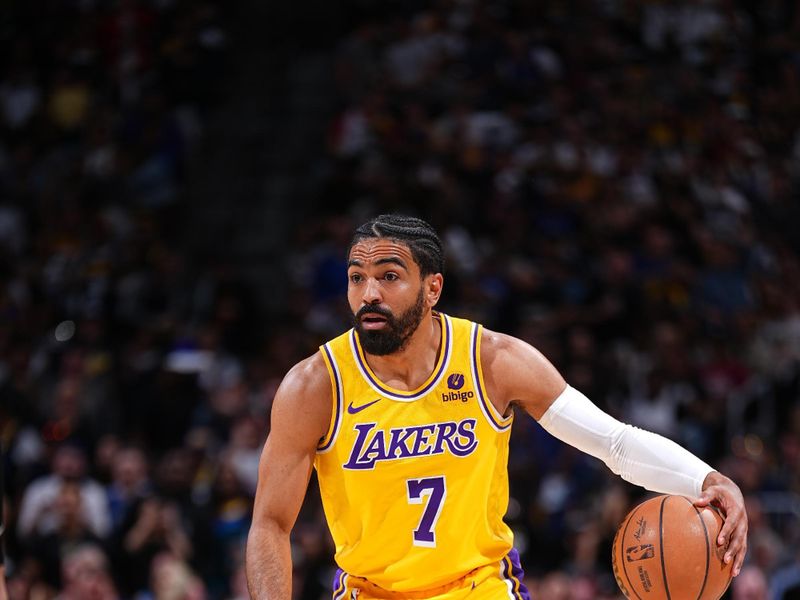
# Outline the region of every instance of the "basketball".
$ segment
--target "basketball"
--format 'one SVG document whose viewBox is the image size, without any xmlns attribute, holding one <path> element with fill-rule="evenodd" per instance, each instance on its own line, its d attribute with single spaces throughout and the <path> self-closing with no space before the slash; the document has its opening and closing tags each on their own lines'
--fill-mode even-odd
<svg viewBox="0 0 800 600">
<path fill-rule="evenodd" d="M 626 598 L 644 600 L 718 600 L 730 584 L 732 565 L 723 563 L 724 548 L 718 546 L 716 542 L 724 520 L 714 507 L 696 507 L 687 497 L 672 495 L 661 495 L 642 502 L 631 511 L 619 526 L 613 542 L 612 563 L 616 581 Z"/>
</svg>

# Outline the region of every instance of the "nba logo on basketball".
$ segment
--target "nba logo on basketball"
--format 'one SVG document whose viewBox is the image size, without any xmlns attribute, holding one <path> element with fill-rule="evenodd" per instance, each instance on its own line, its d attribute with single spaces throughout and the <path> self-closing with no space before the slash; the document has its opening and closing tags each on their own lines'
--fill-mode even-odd
<svg viewBox="0 0 800 600">
<path fill-rule="evenodd" d="M 458 390 L 462 388 L 464 384 L 465 379 L 463 374 L 459 373 L 454 373 L 448 376 L 447 382 L 448 388 L 452 390 Z"/>
<path fill-rule="evenodd" d="M 651 544 L 645 544 L 643 545 L 628 547 L 626 550 L 626 558 L 628 562 L 632 562 L 645 559 L 652 558 L 655 556 L 654 546 Z"/>
</svg>

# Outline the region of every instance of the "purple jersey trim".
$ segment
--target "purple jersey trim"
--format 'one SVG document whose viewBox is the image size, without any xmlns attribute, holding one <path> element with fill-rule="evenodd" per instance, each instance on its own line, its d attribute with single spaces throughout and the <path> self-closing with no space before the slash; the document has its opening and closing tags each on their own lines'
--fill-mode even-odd
<svg viewBox="0 0 800 600">
<path fill-rule="evenodd" d="M 339 600 L 345 596 L 347 590 L 345 583 L 345 579 L 346 573 L 341 569 L 337 569 L 333 581 L 333 591 L 332 600 Z"/>
<path fill-rule="evenodd" d="M 478 367 L 478 337 L 480 329 L 479 325 L 473 323 L 470 347 L 471 347 L 471 364 L 474 383 L 482 412 L 494 429 L 500 432 L 508 430 L 511 425 L 510 418 L 507 423 L 500 422 L 496 416 L 496 409 L 491 405 L 486 396 L 482 387 Z"/>
<path fill-rule="evenodd" d="M 330 449 L 336 438 L 342 419 L 343 405 L 341 375 L 332 353 L 327 343 L 321 347 L 325 353 L 328 362 L 334 375 L 335 385 L 335 413 L 333 419 L 333 427 L 330 436 L 324 445 L 318 447 L 317 452 L 325 452 Z"/>
<path fill-rule="evenodd" d="M 513 547 L 503 560 L 502 574 L 510 588 L 510 596 L 516 600 L 532 600 L 529 591 L 523 582 L 524 577 L 524 573 L 520 563 L 518 551 Z"/>
<path fill-rule="evenodd" d="M 448 365 L 451 352 L 452 340 L 452 326 L 448 317 L 440 312 L 441 318 L 443 335 L 442 344 L 442 356 L 435 374 L 424 387 L 414 391 L 406 392 L 390 388 L 374 376 L 366 362 L 355 328 L 351 330 L 351 346 L 360 371 L 364 377 L 376 391 L 389 398 L 407 401 L 416 399 L 426 394 L 438 384 Z"/>
</svg>

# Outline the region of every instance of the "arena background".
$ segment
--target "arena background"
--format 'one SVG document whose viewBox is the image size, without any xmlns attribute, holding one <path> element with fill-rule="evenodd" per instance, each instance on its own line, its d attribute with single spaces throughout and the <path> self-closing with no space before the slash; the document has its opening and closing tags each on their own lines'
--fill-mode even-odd
<svg viewBox="0 0 800 600">
<path fill-rule="evenodd" d="M 750 554 L 727 598 L 787 600 L 800 597 L 800 99 L 800 9 L 792 0 L 324 1 L 43 0 L 0 4 L 0 431 L 4 448 L 7 571 L 11 598 L 82 598 L 91 586 L 103 598 L 245 599 L 242 554 L 272 396 L 287 368 L 348 325 L 343 256 L 353 226 L 379 212 L 406 211 L 428 219 L 443 234 L 449 259 L 442 308 L 528 340 L 542 350 L 573 384 L 614 415 L 677 440 L 736 480 L 746 495 L 750 517 Z M 518 418 L 512 438 L 510 521 L 535 598 L 554 600 L 617 599 L 608 556 L 613 532 L 629 507 L 647 495 L 610 474 L 601 464 L 554 441 L 530 419 Z M 304 600 L 330 597 L 331 547 L 313 485 L 294 533 L 295 593 Z"/>
</svg>

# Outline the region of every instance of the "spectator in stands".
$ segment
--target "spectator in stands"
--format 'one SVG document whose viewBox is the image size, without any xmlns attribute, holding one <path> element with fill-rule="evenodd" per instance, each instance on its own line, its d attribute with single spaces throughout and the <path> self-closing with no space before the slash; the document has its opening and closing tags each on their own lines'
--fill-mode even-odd
<svg viewBox="0 0 800 600">
<path fill-rule="evenodd" d="M 112 479 L 107 488 L 108 502 L 112 528 L 117 529 L 126 518 L 132 506 L 152 493 L 152 486 L 148 473 L 149 464 L 143 449 L 133 446 L 122 447 L 115 451 L 111 460 Z"/>
<path fill-rule="evenodd" d="M 157 555 L 152 562 L 150 581 L 150 591 L 139 595 L 140 600 L 205 600 L 207 596 L 205 586 L 202 580 L 190 567 L 185 560 L 168 552 L 164 552 Z"/>
<path fill-rule="evenodd" d="M 117 591 L 110 570 L 107 558 L 99 546 L 88 544 L 78 546 L 66 553 L 63 559 L 63 566 L 62 577 L 63 585 L 60 592 L 56 595 L 55 600 L 119 600 L 121 597 Z"/>
<path fill-rule="evenodd" d="M 48 510 L 55 517 L 56 529 L 45 532 L 36 532 L 30 538 L 27 545 L 31 554 L 41 565 L 43 582 L 55 590 L 60 589 L 63 583 L 61 577 L 64 572 L 64 558 L 72 549 L 87 544 L 99 545 L 102 541 L 93 532 L 88 525 L 80 484 L 71 480 L 63 480 L 55 502 Z"/>
<path fill-rule="evenodd" d="M 21 503 L 17 525 L 17 533 L 22 540 L 29 540 L 35 535 L 44 536 L 58 531 L 64 514 L 56 509 L 65 489 L 77 489 L 79 494 L 78 505 L 81 511 L 81 518 L 93 536 L 102 539 L 109 534 L 111 526 L 108 505 L 104 488 L 87 474 L 87 459 L 85 451 L 76 443 L 66 442 L 57 446 L 53 452 L 51 473 L 35 480 L 26 489 Z M 65 488 L 64 484 L 74 484 L 73 488 Z"/>
<path fill-rule="evenodd" d="M 183 524 L 179 510 L 175 502 L 155 496 L 151 496 L 140 501 L 136 507 L 130 511 L 118 534 L 114 544 L 115 572 L 119 574 L 121 591 L 127 595 L 147 588 L 154 559 L 163 552 L 167 552 L 183 561 L 193 557 L 194 551 L 189 533 Z"/>
</svg>

